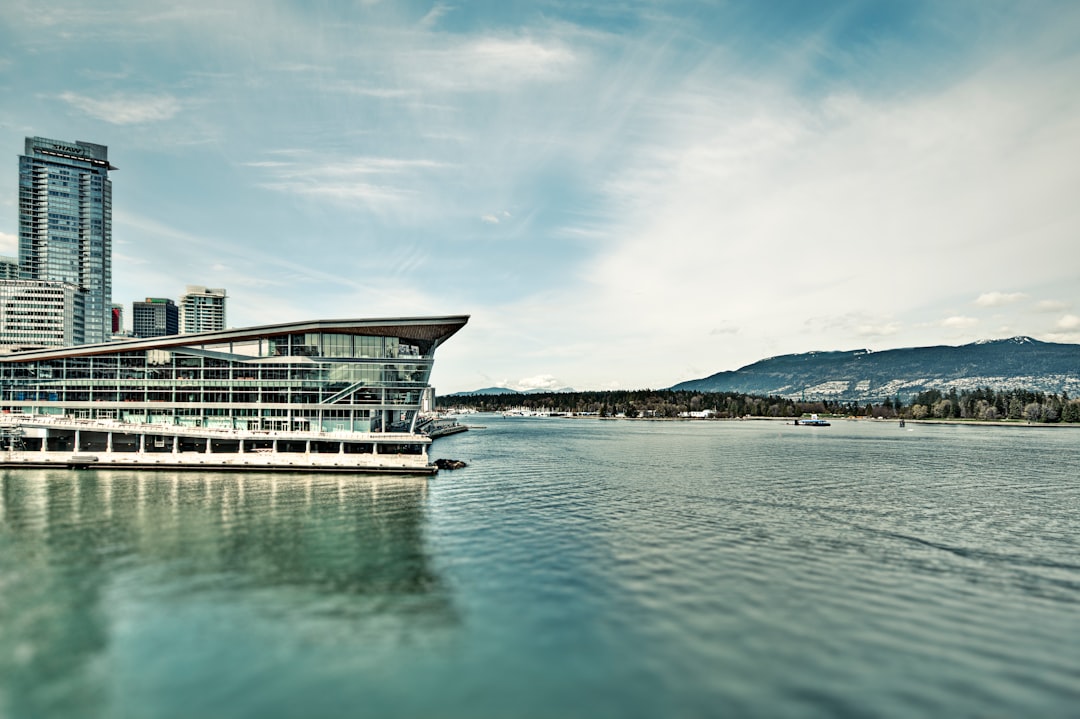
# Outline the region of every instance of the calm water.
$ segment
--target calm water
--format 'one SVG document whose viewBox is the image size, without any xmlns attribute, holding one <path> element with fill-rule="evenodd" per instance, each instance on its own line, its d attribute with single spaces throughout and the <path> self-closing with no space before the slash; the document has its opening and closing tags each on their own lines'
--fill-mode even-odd
<svg viewBox="0 0 1080 719">
<path fill-rule="evenodd" d="M 430 480 L 242 474 L 28 471 L 0 473 L 0 717 L 522 716 L 527 717 L 870 716 L 1078 716 L 1080 704 L 1080 431 L 1066 429 L 915 427 L 840 422 L 824 430 L 763 422 L 665 423 L 483 417 L 486 428 L 436 441 L 434 456 L 465 459 L 471 466 Z"/>
</svg>

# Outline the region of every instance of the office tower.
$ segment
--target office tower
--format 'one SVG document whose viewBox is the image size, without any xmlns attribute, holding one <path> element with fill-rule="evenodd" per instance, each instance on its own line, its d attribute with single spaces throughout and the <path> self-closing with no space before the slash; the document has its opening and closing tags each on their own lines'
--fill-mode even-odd
<svg viewBox="0 0 1080 719">
<path fill-rule="evenodd" d="M 22 279 L 59 281 L 73 284 L 85 290 L 84 319 L 85 343 L 106 342 L 111 336 L 111 185 L 107 172 L 117 169 L 108 163 L 106 146 L 78 141 L 74 143 L 36 137 L 25 140 L 25 154 L 19 157 L 19 262 Z"/>
<path fill-rule="evenodd" d="M 185 293 L 180 299 L 180 327 L 182 333 L 198 333 L 216 331 L 225 329 L 225 310 L 226 290 L 222 288 L 212 288 L 188 285 Z"/>
<path fill-rule="evenodd" d="M 6 256 L 0 256 L 0 279 L 20 279 L 20 270 L 17 258 Z"/>
<path fill-rule="evenodd" d="M 163 298 L 146 298 L 145 302 L 134 302 L 132 316 L 133 333 L 136 337 L 147 338 L 179 334 L 178 307 L 171 299 Z"/>
<path fill-rule="evenodd" d="M 44 347 L 66 347 L 85 343 L 85 337 L 83 324 L 85 293 L 74 284 L 53 281 L 0 279 L 0 347 L 8 351 Z"/>
</svg>

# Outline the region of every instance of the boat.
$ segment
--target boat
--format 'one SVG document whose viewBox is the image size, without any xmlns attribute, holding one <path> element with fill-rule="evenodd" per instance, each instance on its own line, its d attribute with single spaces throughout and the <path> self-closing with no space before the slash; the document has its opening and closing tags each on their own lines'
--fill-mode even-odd
<svg viewBox="0 0 1080 719">
<path fill-rule="evenodd" d="M 817 414 L 811 414 L 810 419 L 794 419 L 794 425 L 804 426 L 819 427 L 830 426 L 829 422 L 823 419 L 820 419 Z"/>
</svg>

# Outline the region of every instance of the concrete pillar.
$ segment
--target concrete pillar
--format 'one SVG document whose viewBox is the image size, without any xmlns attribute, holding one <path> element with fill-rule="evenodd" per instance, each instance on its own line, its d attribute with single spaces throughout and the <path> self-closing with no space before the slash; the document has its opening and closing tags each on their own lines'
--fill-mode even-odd
<svg viewBox="0 0 1080 719">
<path fill-rule="evenodd" d="M 308 455 L 311 453 L 311 440 L 309 439 L 305 441 L 305 454 Z"/>
<path fill-rule="evenodd" d="M 238 450 L 239 454 L 244 454 L 244 440 L 242 437 L 239 441 L 239 446 Z"/>
<path fill-rule="evenodd" d="M 146 436 L 144 432 L 139 435 L 138 452 L 141 454 L 145 453 L 145 446 Z"/>
<path fill-rule="evenodd" d="M 113 450 L 113 433 L 108 431 L 107 435 L 106 452 L 110 454 Z"/>
<path fill-rule="evenodd" d="M 80 446 L 81 434 L 80 430 L 76 429 L 74 436 L 74 444 L 73 451 L 76 452 L 80 451 Z"/>
<path fill-rule="evenodd" d="M 346 442 L 342 441 L 339 444 L 339 454 L 344 454 L 345 452 L 345 443 Z"/>
<path fill-rule="evenodd" d="M 205 452 L 208 454 L 212 454 L 212 439 L 209 437 L 207 437 L 206 444 L 206 448 Z"/>
<path fill-rule="evenodd" d="M 48 430 L 46 429 L 43 433 L 41 449 L 40 451 L 44 453 L 47 451 L 48 437 Z"/>
<path fill-rule="evenodd" d="M 175 435 L 173 438 L 172 453 L 177 455 L 179 451 L 179 436 Z"/>
</svg>

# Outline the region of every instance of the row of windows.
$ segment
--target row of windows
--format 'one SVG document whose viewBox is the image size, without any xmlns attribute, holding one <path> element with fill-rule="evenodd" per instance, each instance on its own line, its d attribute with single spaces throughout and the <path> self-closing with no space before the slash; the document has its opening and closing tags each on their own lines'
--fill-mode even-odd
<svg viewBox="0 0 1080 719">
<path fill-rule="evenodd" d="M 325 402 L 333 396 L 330 392 L 304 391 L 199 391 L 189 388 L 154 387 L 139 391 L 94 389 L 87 387 L 70 387 L 51 389 L 27 389 L 5 388 L 0 393 L 0 402 L 161 402 L 187 404 L 195 403 L 210 404 L 317 404 Z M 361 391 L 336 404 L 399 407 L 411 407 L 420 404 L 421 394 L 419 390 L 407 391 Z"/>
</svg>

